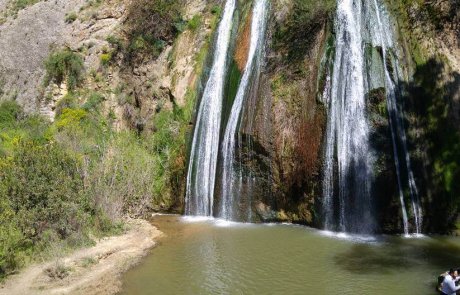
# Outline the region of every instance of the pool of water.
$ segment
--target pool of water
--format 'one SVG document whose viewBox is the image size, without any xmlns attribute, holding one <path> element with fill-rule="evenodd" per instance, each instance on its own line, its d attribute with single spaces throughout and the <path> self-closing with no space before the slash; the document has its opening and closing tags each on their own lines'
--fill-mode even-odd
<svg viewBox="0 0 460 295">
<path fill-rule="evenodd" d="M 460 239 L 451 237 L 427 237 L 411 238 L 380 236 L 376 237 L 356 236 L 324 232 L 301 226 L 278 224 L 268 224 L 262 225 L 230 223 L 217 220 L 197 220 L 174 216 L 156 216 L 152 222 L 166 234 L 141 264 L 124 274 L 122 294 L 298 294 L 436 294 L 434 285 L 438 274 L 450 267 L 460 266 Z"/>
</svg>

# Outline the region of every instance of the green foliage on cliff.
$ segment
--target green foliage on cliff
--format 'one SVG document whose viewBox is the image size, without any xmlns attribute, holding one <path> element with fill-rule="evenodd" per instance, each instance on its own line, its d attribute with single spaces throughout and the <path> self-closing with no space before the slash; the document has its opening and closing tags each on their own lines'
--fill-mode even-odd
<svg viewBox="0 0 460 295">
<path fill-rule="evenodd" d="M 14 17 L 16 17 L 19 11 L 27 7 L 35 4 L 41 1 L 42 0 L 13 0 L 8 3 L 7 10 L 5 13 L 5 15 L 11 15 Z"/>
<path fill-rule="evenodd" d="M 186 22 L 183 21 L 181 14 L 181 1 L 177 0 L 142 0 L 138 1 L 132 1 L 128 8 L 128 12 L 127 25 L 128 31 L 127 35 L 128 39 L 128 44 L 123 48 L 126 52 L 126 59 L 128 63 L 134 63 L 142 60 L 142 56 L 152 54 L 157 57 L 161 52 L 166 44 L 172 42 L 178 34 L 185 28 Z"/>
<path fill-rule="evenodd" d="M 165 120 L 160 127 L 170 128 L 171 134 L 146 135 L 142 140 L 135 132 L 128 131 L 119 133 L 112 130 L 107 123 L 108 118 L 101 114 L 98 109 L 103 100 L 103 96 L 97 93 L 88 93 L 86 99 L 79 99 L 82 95 L 68 96 L 62 104 L 53 124 L 37 115 L 26 115 L 15 102 L 3 102 L 0 107 L 0 277 L 5 276 L 33 257 L 39 257 L 55 243 L 73 248 L 92 241 L 88 237 L 112 232 L 117 229 L 122 217 L 127 215 L 138 216 L 153 208 L 167 209 L 172 205 L 168 194 L 157 187 L 165 171 L 174 171 L 164 164 L 178 152 L 167 148 L 171 141 L 176 141 L 181 138 L 175 146 L 184 145 L 183 139 L 169 119 Z M 172 119 L 176 119 L 183 115 L 177 114 Z M 167 182 L 163 187 L 170 187 Z"/>
<path fill-rule="evenodd" d="M 287 56 L 288 60 L 297 60 L 302 58 L 314 44 L 313 42 L 317 32 L 322 29 L 325 24 L 327 19 L 332 16 L 335 10 L 336 4 L 335 0 L 316 1 L 312 0 L 293 0 L 292 3 L 293 6 L 288 16 L 282 23 L 278 23 L 274 35 L 274 46 L 278 49 L 284 48 L 287 52 Z"/>
<path fill-rule="evenodd" d="M 52 53 L 45 62 L 46 75 L 44 83 L 46 87 L 52 82 L 60 84 L 65 80 L 67 84 L 67 88 L 70 90 L 74 90 L 77 86 L 81 84 L 83 78 L 83 74 L 84 68 L 83 61 L 80 55 L 71 51 L 70 49 L 63 49 Z"/>
<path fill-rule="evenodd" d="M 417 148 L 417 153 L 413 154 L 420 176 L 424 180 L 421 184 L 424 194 L 428 195 L 425 205 L 425 220 L 429 227 L 428 231 L 439 232 L 448 232 L 455 228 L 460 206 L 460 136 L 455 111 L 457 102 L 451 100 L 455 93 L 459 91 L 460 73 L 447 73 L 447 67 L 441 58 L 432 58 L 425 63 L 417 66 L 412 82 L 407 85 L 408 91 L 409 106 L 408 111 L 412 118 L 410 129 L 417 129 L 411 132 L 411 140 Z"/>
</svg>

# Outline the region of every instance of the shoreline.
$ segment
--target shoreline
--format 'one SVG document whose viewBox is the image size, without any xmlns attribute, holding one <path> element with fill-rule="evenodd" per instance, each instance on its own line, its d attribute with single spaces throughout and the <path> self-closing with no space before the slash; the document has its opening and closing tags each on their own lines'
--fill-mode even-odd
<svg viewBox="0 0 460 295">
<path fill-rule="evenodd" d="M 8 277 L 0 286 L 0 295 L 33 294 L 115 294 L 121 291 L 122 285 L 122 274 L 140 262 L 157 243 L 156 241 L 164 234 L 148 221 L 141 219 L 131 219 L 126 222 L 128 230 L 123 234 L 118 236 L 112 236 L 101 239 L 94 246 L 77 250 L 57 260 L 33 264 Z"/>
</svg>

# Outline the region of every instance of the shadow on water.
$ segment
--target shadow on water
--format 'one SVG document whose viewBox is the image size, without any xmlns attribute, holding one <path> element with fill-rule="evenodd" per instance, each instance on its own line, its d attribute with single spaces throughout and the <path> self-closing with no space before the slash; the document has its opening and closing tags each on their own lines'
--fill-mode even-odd
<svg viewBox="0 0 460 295">
<path fill-rule="evenodd" d="M 379 245 L 371 244 L 355 244 L 348 250 L 333 257 L 337 265 L 347 271 L 357 274 L 366 274 L 371 273 L 380 274 L 384 274 L 403 271 L 422 267 L 426 269 L 434 270 L 435 274 L 440 273 L 451 267 L 458 267 L 460 262 L 460 244 L 456 244 L 447 238 L 429 238 L 415 239 L 389 238 L 389 240 Z"/>
</svg>

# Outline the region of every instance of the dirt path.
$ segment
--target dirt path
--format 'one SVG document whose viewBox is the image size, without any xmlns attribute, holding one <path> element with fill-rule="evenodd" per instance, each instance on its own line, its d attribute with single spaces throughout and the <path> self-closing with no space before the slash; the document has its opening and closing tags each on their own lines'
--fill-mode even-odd
<svg viewBox="0 0 460 295">
<path fill-rule="evenodd" d="M 56 261 L 32 265 L 23 270 L 19 274 L 11 276 L 5 283 L 0 286 L 0 295 L 33 294 L 114 294 L 121 290 L 121 274 L 134 265 L 155 245 L 155 240 L 163 234 L 146 220 L 129 220 L 128 225 L 129 230 L 123 235 L 101 239 L 94 247 L 79 250 L 65 257 L 58 264 Z M 63 279 L 59 278 L 63 273 L 67 273 Z"/>
</svg>

